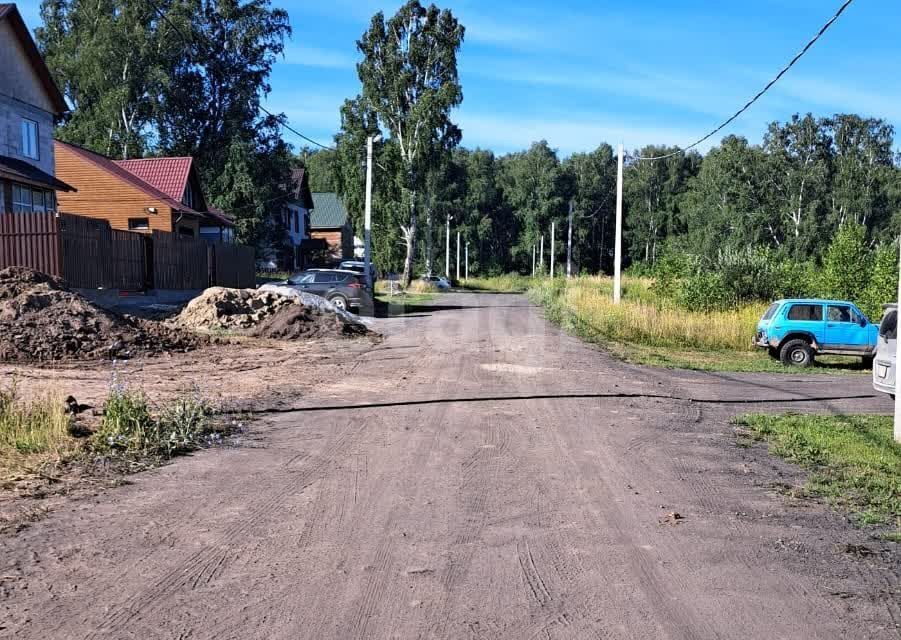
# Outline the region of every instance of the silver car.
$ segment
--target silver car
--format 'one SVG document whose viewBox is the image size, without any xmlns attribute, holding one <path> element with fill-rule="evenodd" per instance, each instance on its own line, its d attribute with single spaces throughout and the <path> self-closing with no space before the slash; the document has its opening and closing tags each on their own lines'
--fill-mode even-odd
<svg viewBox="0 0 901 640">
<path fill-rule="evenodd" d="M 879 327 L 875 356 L 872 371 L 874 389 L 890 395 L 894 399 L 895 391 L 897 323 L 897 304 L 886 304 L 884 308 L 883 317 Z"/>
</svg>

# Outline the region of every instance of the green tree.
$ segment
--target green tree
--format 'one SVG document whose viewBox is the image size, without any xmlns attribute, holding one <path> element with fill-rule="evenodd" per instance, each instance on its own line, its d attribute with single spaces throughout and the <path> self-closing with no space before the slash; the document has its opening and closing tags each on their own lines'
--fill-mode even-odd
<svg viewBox="0 0 901 640">
<path fill-rule="evenodd" d="M 422 189 L 429 166 L 434 164 L 434 157 L 458 145 L 461 135 L 460 131 L 450 118 L 450 111 L 462 102 L 462 93 L 457 70 L 457 54 L 463 41 L 464 29 L 449 10 L 441 10 L 436 6 L 423 7 L 418 0 L 410 0 L 402 6 L 394 16 L 387 20 L 382 12 L 376 14 L 357 45 L 364 58 L 357 67 L 362 87 L 362 99 L 396 143 L 402 161 L 404 193 L 409 214 L 401 229 L 406 245 L 403 281 L 408 285 L 412 278 L 418 230 L 417 193 Z"/>
<path fill-rule="evenodd" d="M 847 222 L 837 230 L 823 258 L 822 285 L 824 295 L 840 299 L 854 301 L 862 300 L 864 291 L 869 283 L 873 261 L 873 255 L 866 243 L 866 226 Z"/>
<path fill-rule="evenodd" d="M 614 240 L 616 175 L 617 167 L 613 148 L 605 143 L 592 152 L 574 154 L 564 161 L 563 168 L 572 175 L 574 207 L 573 257 L 575 273 L 581 267 L 601 272 L 607 269 Z"/>
<path fill-rule="evenodd" d="M 883 304 L 897 301 L 899 269 L 899 257 L 898 246 L 896 242 L 881 244 L 876 251 L 868 283 L 864 291 L 860 302 L 864 311 L 870 319 L 877 320 L 881 317 Z"/>
<path fill-rule="evenodd" d="M 41 5 L 42 26 L 36 29 L 36 40 L 55 79 L 73 109 L 55 133 L 60 139 L 84 146 L 109 156 L 122 158 L 139 157 L 151 147 L 154 118 L 157 112 L 156 99 L 167 81 L 167 70 L 173 59 L 166 28 L 150 5 L 126 0 L 44 0 Z"/>
</svg>

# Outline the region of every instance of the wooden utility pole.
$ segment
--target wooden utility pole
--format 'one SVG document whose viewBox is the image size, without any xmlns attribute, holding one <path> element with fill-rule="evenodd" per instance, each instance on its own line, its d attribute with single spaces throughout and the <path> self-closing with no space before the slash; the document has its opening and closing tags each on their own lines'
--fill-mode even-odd
<svg viewBox="0 0 901 640">
<path fill-rule="evenodd" d="M 623 169 L 623 159 L 624 153 L 623 144 L 621 143 L 618 148 L 617 178 L 616 199 L 616 222 L 614 256 L 614 286 L 613 297 L 614 303 L 618 304 L 621 299 L 621 274 L 622 252 L 622 231 Z"/>
</svg>

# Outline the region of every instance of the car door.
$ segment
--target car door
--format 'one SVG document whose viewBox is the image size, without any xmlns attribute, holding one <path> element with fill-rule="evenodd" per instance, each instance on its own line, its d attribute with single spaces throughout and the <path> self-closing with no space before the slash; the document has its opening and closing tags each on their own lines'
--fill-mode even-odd
<svg viewBox="0 0 901 640">
<path fill-rule="evenodd" d="M 823 307 L 822 303 L 808 302 L 801 303 L 793 303 L 786 312 L 787 328 L 788 333 L 799 331 L 812 335 L 818 344 L 822 344 L 826 341 Z"/>
<path fill-rule="evenodd" d="M 854 307 L 848 304 L 828 304 L 826 312 L 826 346 L 830 348 L 845 349 L 865 349 L 870 347 L 870 330 L 865 320 Z"/>
<path fill-rule="evenodd" d="M 314 274 L 309 272 L 303 272 L 298 274 L 297 274 L 287 281 L 287 284 L 293 288 L 303 291 L 309 291 L 312 284 L 313 284 Z"/>
<path fill-rule="evenodd" d="M 337 278 L 337 274 L 329 272 L 314 272 L 314 280 L 309 291 L 317 295 L 324 297 L 334 288 Z"/>
</svg>

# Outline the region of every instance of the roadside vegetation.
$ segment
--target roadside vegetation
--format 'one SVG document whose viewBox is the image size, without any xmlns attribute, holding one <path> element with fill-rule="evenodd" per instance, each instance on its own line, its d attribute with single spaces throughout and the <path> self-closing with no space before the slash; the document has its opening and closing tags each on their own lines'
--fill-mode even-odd
<svg viewBox="0 0 901 640">
<path fill-rule="evenodd" d="M 882 303 L 895 299 L 897 283 L 897 247 L 886 245 L 874 252 L 867 246 L 863 227 L 846 223 L 835 236 L 821 262 L 796 262 L 764 249 L 722 250 L 714 261 L 701 260 L 688 254 L 671 254 L 661 259 L 653 271 L 634 270 L 623 278 L 623 299 L 619 306 L 612 303 L 612 278 L 584 276 L 568 280 L 562 278 L 535 280 L 529 290 L 530 299 L 544 307 L 548 318 L 576 335 L 602 345 L 617 356 L 636 363 L 676 368 L 733 371 L 786 371 L 786 367 L 750 344 L 758 321 L 771 300 L 787 297 L 824 297 L 856 301 L 876 323 L 880 320 Z M 820 356 L 810 371 L 840 373 L 861 371 L 865 368 L 858 358 Z"/>
<path fill-rule="evenodd" d="M 522 293 L 527 291 L 536 280 L 527 276 L 512 273 L 510 274 L 470 278 L 461 282 L 460 287 L 466 290 L 485 292 L 510 293 Z"/>
<path fill-rule="evenodd" d="M 763 415 L 748 415 L 735 419 L 736 424 L 747 429 L 743 433 L 745 437 L 767 442 L 772 453 L 811 472 L 803 489 L 808 494 L 825 498 L 833 505 L 853 514 L 855 521 L 862 525 L 888 525 L 893 529 L 882 537 L 901 542 L 901 446 L 893 441 L 893 422 L 890 416 L 821 416 L 789 414 L 781 416 Z"/>
<path fill-rule="evenodd" d="M 108 459 L 154 464 L 201 447 L 217 444 L 239 424 L 224 420 L 215 408 L 198 394 L 184 394 L 156 408 L 152 407 L 143 393 L 114 385 L 105 401 L 99 422 L 88 417 L 76 416 L 77 407 L 71 407 L 62 398 L 50 394 L 29 400 L 22 397 L 14 384 L 0 389 L 0 487 L 5 487 L 19 479 L 34 477 L 54 477 L 58 469 L 66 465 Z"/>
</svg>

